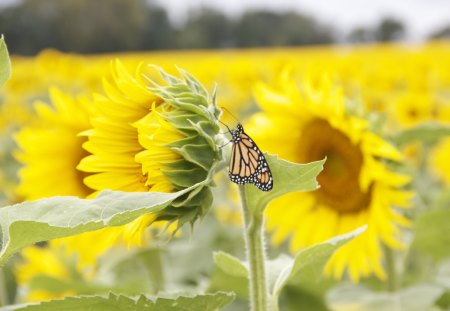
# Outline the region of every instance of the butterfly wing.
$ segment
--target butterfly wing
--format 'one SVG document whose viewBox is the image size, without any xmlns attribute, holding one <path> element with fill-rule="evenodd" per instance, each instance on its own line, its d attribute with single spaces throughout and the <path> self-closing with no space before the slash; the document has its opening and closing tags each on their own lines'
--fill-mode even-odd
<svg viewBox="0 0 450 311">
<path fill-rule="evenodd" d="M 229 169 L 229 176 L 232 181 L 238 184 L 252 183 L 256 185 L 260 190 L 267 191 L 271 190 L 273 186 L 273 180 L 271 172 L 266 160 L 254 141 L 246 134 L 242 131 L 239 136 L 239 140 L 233 142 L 232 152 Z"/>
</svg>

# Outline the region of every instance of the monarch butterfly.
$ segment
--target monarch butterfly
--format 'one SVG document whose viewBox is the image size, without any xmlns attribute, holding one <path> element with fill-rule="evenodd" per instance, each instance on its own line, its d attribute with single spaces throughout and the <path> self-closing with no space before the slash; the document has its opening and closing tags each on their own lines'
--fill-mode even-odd
<svg viewBox="0 0 450 311">
<path fill-rule="evenodd" d="M 238 124 L 235 130 L 229 130 L 232 136 L 232 150 L 229 168 L 229 176 L 231 181 L 241 185 L 247 183 L 252 183 L 262 191 L 270 191 L 273 187 L 273 178 L 268 164 L 264 156 L 255 143 L 245 132 L 242 125 Z"/>
</svg>

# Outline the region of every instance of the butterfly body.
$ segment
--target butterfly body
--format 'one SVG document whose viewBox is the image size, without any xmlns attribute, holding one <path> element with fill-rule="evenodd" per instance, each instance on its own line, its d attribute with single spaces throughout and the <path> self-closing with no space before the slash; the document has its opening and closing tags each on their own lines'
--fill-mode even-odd
<svg viewBox="0 0 450 311">
<path fill-rule="evenodd" d="M 245 133 L 242 125 L 238 124 L 235 130 L 231 130 L 232 138 L 232 151 L 229 168 L 229 176 L 232 182 L 242 185 L 242 184 L 251 183 L 263 191 L 270 191 L 273 187 L 273 178 L 268 164 L 264 156 L 257 146 L 255 142 Z"/>
</svg>

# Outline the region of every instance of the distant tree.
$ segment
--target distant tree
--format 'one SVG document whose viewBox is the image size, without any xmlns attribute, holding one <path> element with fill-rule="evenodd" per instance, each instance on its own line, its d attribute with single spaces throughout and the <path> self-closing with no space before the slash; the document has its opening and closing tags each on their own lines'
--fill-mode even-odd
<svg viewBox="0 0 450 311">
<path fill-rule="evenodd" d="M 442 28 L 435 31 L 429 36 L 429 39 L 450 39 L 450 25 L 449 25 L 442 27 Z"/>
<path fill-rule="evenodd" d="M 284 46 L 328 43 L 333 42 L 333 35 L 330 28 L 320 24 L 311 17 L 290 12 L 286 13 L 279 13 L 263 10 L 258 11 L 251 11 L 244 14 L 237 22 L 234 29 L 236 45 L 240 47 L 265 46 Z"/>
<path fill-rule="evenodd" d="M 402 22 L 398 20 L 393 18 L 388 17 L 383 19 L 382 19 L 374 31 L 376 40 L 381 42 L 390 41 L 394 41 L 402 39 L 405 35 L 405 27 Z"/>
<path fill-rule="evenodd" d="M 375 41 L 375 35 L 373 30 L 369 28 L 365 27 L 357 27 L 350 32 L 348 36 L 348 41 L 353 43 L 366 42 L 371 42 Z"/>
<path fill-rule="evenodd" d="M 0 15 L 4 26 L 1 30 L 8 38 L 9 47 L 13 53 L 28 54 L 34 54 L 44 48 L 51 47 L 70 52 L 86 52 L 91 53 L 141 49 L 143 35 L 149 22 L 148 8 L 146 0 L 62 0 L 24 0 L 16 6 L 5 9 Z"/>
<path fill-rule="evenodd" d="M 166 11 L 162 8 L 153 5 L 149 5 L 147 9 L 147 17 L 142 34 L 142 43 L 140 49 L 148 50 L 161 49 L 170 49 L 175 47 L 176 41 L 176 33 L 171 24 Z"/>
<path fill-rule="evenodd" d="M 58 21 L 59 29 L 57 38 L 61 40 L 60 44 L 63 45 L 65 50 L 84 52 L 107 52 L 119 50 L 133 50 L 138 49 L 141 43 L 141 33 L 144 28 L 147 21 L 147 8 L 145 0 L 133 0 L 129 1 L 117 0 L 60 0 L 56 1 L 52 0 L 44 0 L 53 3 L 58 3 L 59 8 Z M 64 39 L 64 35 L 69 35 L 73 42 Z M 35 0 L 27 0 L 35 2 Z"/>
<path fill-rule="evenodd" d="M 34 54 L 35 53 L 44 47 L 52 47 L 55 45 L 54 36 L 51 36 L 53 27 L 50 24 L 55 21 L 54 14 L 48 9 L 48 5 L 36 8 L 30 0 L 28 5 L 22 2 L 14 6 L 4 8 L 1 12 L 0 18 L 1 22 L 1 27 L 0 32 L 4 34 L 8 41 L 8 47 L 11 53 L 30 54 Z M 41 18 L 36 18 L 37 15 Z"/>
<path fill-rule="evenodd" d="M 176 46 L 180 48 L 218 48 L 229 47 L 232 45 L 231 38 L 231 27 L 232 29 L 231 21 L 222 13 L 216 10 L 208 8 L 203 8 L 197 11 L 191 11 L 186 22 L 181 29 L 178 30 L 177 41 Z"/>
<path fill-rule="evenodd" d="M 335 39 L 331 28 L 318 22 L 310 16 L 290 12 L 278 13 L 267 11 L 249 11 L 236 20 L 231 20 L 219 11 L 206 8 L 190 12 L 187 20 L 182 27 L 176 29 L 172 26 L 164 9 L 156 6 L 149 0 L 23 0 L 12 6 L 0 9 L 0 30 L 7 38 L 10 51 L 16 54 L 33 55 L 45 48 L 55 48 L 65 52 L 96 53 L 131 50 L 146 50 L 184 48 L 204 48 L 285 46 L 330 43 Z"/>
</svg>

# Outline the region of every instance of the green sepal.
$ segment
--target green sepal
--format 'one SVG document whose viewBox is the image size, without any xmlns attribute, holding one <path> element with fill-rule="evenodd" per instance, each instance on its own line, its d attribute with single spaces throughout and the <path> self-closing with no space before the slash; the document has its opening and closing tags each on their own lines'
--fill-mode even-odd
<svg viewBox="0 0 450 311">
<path fill-rule="evenodd" d="M 173 221 L 178 220 L 179 225 L 188 222 L 192 223 L 199 217 L 203 216 L 212 204 L 212 195 L 209 187 L 213 186 L 212 176 L 222 159 L 222 153 L 217 146 L 218 137 L 220 128 L 216 119 L 220 112 L 214 100 L 210 98 L 204 87 L 191 75 L 185 71 L 180 69 L 181 78 L 170 75 L 157 68 L 167 85 L 160 85 L 152 81 L 152 87 L 148 89 L 161 98 L 163 102 L 172 108 L 161 116 L 186 138 L 165 145 L 174 152 L 180 155 L 180 159 L 172 163 L 164 163 L 165 168 L 161 171 L 170 181 L 176 190 L 180 190 L 205 180 L 205 186 L 190 192 L 177 199 L 171 206 L 160 213 L 158 219 Z"/>
<path fill-rule="evenodd" d="M 196 167 L 191 169 L 177 170 L 173 169 L 169 170 L 162 170 L 163 174 L 170 178 L 172 183 L 177 189 L 181 189 L 189 187 L 192 183 L 192 182 L 196 183 L 201 181 L 207 178 L 207 172 L 200 168 Z"/>
<path fill-rule="evenodd" d="M 182 197 L 178 200 L 174 202 L 170 207 L 164 209 L 164 213 L 159 213 L 158 220 L 178 221 L 178 227 L 180 227 L 186 223 L 190 223 L 193 224 L 199 217 L 203 217 L 209 209 L 213 201 L 213 196 L 210 187 L 202 187 L 197 190 L 190 193 Z"/>
<path fill-rule="evenodd" d="M 206 170 L 206 171 L 210 169 L 215 161 L 215 157 L 209 152 L 205 152 L 207 145 L 196 145 L 190 144 L 192 145 L 185 145 L 181 147 L 172 147 L 172 150 L 180 154 L 182 154 L 187 161 L 197 164 L 200 167 Z"/>
</svg>

